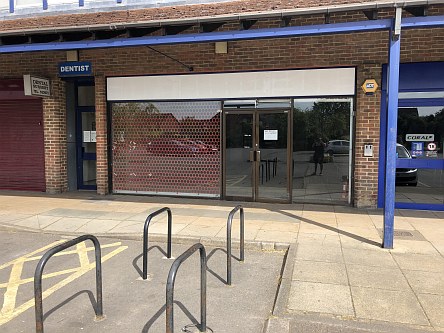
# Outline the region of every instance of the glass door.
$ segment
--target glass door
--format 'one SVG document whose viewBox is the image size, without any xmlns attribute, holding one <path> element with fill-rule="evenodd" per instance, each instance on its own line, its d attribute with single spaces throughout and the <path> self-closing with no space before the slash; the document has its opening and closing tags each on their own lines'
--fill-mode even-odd
<svg viewBox="0 0 444 333">
<path fill-rule="evenodd" d="M 224 164 L 225 169 L 224 176 L 224 197 L 231 199 L 240 199 L 248 201 L 252 201 L 254 197 L 253 179 L 254 169 L 252 160 L 254 148 L 253 144 L 254 134 L 254 128 L 253 124 L 254 116 L 254 112 L 243 112 L 231 111 L 225 113 L 224 122 L 224 149 L 225 153 Z"/>
<path fill-rule="evenodd" d="M 94 86 L 87 82 L 87 85 L 77 85 L 76 121 L 77 143 L 77 185 L 78 189 L 86 189 L 93 190 L 97 188 L 96 181 L 96 130 L 95 107 L 95 97 Z"/>
<path fill-rule="evenodd" d="M 224 149 L 225 153 L 224 166 L 224 197 L 228 199 L 240 199 L 248 201 L 277 202 L 290 202 L 289 166 L 288 161 L 290 160 L 289 121 L 290 112 L 286 110 L 277 110 L 267 111 L 263 110 L 247 111 L 225 111 L 224 116 Z"/>
<path fill-rule="evenodd" d="M 257 197 L 258 201 L 276 201 L 289 202 L 290 196 L 288 177 L 289 171 L 288 163 L 289 157 L 289 123 L 288 119 L 289 115 L 289 111 L 260 111 L 257 115 L 257 132 L 256 143 L 258 158 L 258 171 L 256 179 Z"/>
</svg>

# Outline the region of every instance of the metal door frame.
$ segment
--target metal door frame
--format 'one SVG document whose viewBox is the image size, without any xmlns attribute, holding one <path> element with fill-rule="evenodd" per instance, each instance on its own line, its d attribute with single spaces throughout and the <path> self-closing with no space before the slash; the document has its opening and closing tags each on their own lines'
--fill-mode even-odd
<svg viewBox="0 0 444 333">
<path fill-rule="evenodd" d="M 222 185 L 222 196 L 224 200 L 237 200 L 258 202 L 271 203 L 292 203 L 292 179 L 291 174 L 292 162 L 292 139 L 293 131 L 292 110 L 293 106 L 287 108 L 279 108 L 271 109 L 267 108 L 261 109 L 253 108 L 231 109 L 223 109 L 223 120 L 222 124 L 223 128 L 222 143 L 222 156 L 223 162 Z M 259 198 L 258 194 L 260 182 L 260 177 L 259 170 L 260 162 L 255 161 L 252 165 L 252 180 L 251 185 L 252 189 L 252 193 L 251 197 L 226 196 L 226 138 L 226 114 L 251 114 L 253 118 L 252 121 L 252 146 L 251 150 L 256 157 L 258 149 L 259 141 L 259 114 L 287 114 L 287 186 L 288 200 Z"/>
</svg>

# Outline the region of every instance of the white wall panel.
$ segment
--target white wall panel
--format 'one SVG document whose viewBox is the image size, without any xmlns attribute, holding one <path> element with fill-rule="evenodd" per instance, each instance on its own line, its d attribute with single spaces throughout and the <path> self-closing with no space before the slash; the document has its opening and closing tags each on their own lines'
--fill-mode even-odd
<svg viewBox="0 0 444 333">
<path fill-rule="evenodd" d="M 243 98 L 265 97 L 324 96 L 354 95 L 355 89 L 355 68 L 334 68 L 332 69 L 321 69 L 274 71 L 230 73 L 206 74 L 171 75 L 125 77 L 117 77 L 107 78 L 107 95 L 108 101 L 152 100 L 185 100 L 208 99 Z"/>
</svg>

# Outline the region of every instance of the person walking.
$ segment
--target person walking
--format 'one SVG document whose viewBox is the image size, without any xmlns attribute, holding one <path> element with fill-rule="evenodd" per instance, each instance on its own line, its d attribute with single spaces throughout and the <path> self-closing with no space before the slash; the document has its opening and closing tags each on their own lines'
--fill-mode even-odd
<svg viewBox="0 0 444 333">
<path fill-rule="evenodd" d="M 322 175 L 323 171 L 324 151 L 326 146 L 322 139 L 323 138 L 318 137 L 315 141 L 312 146 L 314 150 L 313 160 L 315 164 L 315 169 L 312 175 L 316 175 L 317 171 L 317 167 L 319 163 L 320 171 L 319 175 Z"/>
</svg>

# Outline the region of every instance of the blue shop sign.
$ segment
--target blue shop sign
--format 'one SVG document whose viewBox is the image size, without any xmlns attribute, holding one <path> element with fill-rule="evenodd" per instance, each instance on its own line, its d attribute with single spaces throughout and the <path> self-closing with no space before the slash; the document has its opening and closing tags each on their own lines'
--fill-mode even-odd
<svg viewBox="0 0 444 333">
<path fill-rule="evenodd" d="M 63 63 L 59 63 L 59 76 L 62 77 L 77 76 L 81 76 L 92 75 L 92 66 L 91 62 L 61 62 Z"/>
</svg>

